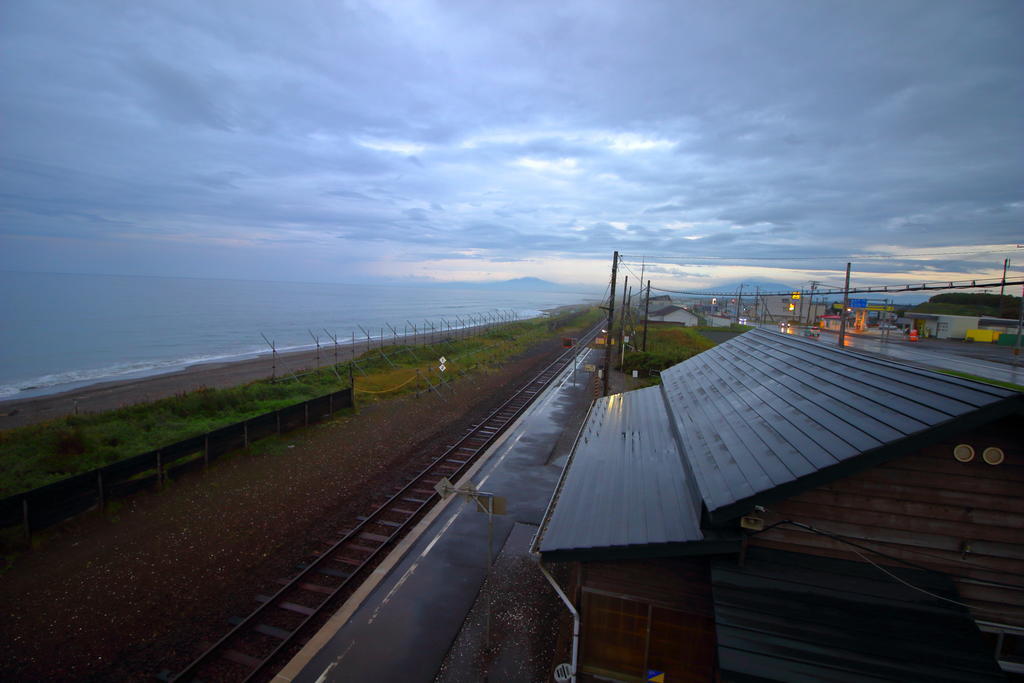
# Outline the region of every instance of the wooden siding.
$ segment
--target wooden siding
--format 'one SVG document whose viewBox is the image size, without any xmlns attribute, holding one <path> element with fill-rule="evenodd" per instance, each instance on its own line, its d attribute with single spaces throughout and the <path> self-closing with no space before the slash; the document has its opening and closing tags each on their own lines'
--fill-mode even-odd
<svg viewBox="0 0 1024 683">
<path fill-rule="evenodd" d="M 704 559 L 667 558 L 652 560 L 596 562 L 582 563 L 581 588 L 643 601 L 694 614 L 712 617 L 711 592 L 708 561 Z"/>
<path fill-rule="evenodd" d="M 963 602 L 969 604 L 976 619 L 1024 627 L 1024 445 L 1016 419 L 1008 418 L 989 426 L 809 491 L 773 505 L 762 516 L 766 526 L 789 520 L 842 536 L 895 558 L 889 559 L 855 548 L 844 542 L 785 523 L 748 538 L 751 545 L 864 561 L 865 557 L 880 565 L 902 566 L 899 560 L 953 575 Z M 1004 464 L 991 467 L 980 458 L 985 447 L 998 445 L 1007 453 Z M 951 456 L 954 445 L 965 442 L 975 447 L 975 460 L 962 464 Z"/>
</svg>

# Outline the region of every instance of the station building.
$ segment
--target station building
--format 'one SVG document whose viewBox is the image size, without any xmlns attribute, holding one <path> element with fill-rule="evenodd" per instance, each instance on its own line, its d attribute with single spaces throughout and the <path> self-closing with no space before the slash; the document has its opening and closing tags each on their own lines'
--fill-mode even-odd
<svg viewBox="0 0 1024 683">
<path fill-rule="evenodd" d="M 574 667 L 578 681 L 1000 681 L 1024 669 L 1024 448 L 1019 435 L 1024 394 L 761 330 L 750 331 L 662 372 L 662 385 L 597 399 L 584 423 L 533 544 L 543 565 L 565 564 L 572 578 L 566 589 L 579 618 Z"/>
</svg>

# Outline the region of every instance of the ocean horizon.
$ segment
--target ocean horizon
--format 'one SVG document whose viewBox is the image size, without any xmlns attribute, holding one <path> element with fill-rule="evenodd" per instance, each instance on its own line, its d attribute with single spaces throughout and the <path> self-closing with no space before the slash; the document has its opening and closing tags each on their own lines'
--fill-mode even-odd
<svg viewBox="0 0 1024 683">
<path fill-rule="evenodd" d="M 429 324 L 454 327 L 471 316 L 501 313 L 526 318 L 540 316 L 545 309 L 596 301 L 600 293 L 553 288 L 533 291 L 489 285 L 308 283 L 139 276 L 0 272 L 0 284 L 4 293 L 0 310 L 4 323 L 0 328 L 0 401 L 62 392 L 105 381 L 135 378 L 176 371 L 196 364 L 240 360 L 272 352 L 263 337 L 274 343 L 278 353 L 315 348 L 317 335 L 321 347 L 334 347 L 333 335 L 342 344 L 383 334 L 391 338 L 393 326 L 399 334 Z"/>
</svg>

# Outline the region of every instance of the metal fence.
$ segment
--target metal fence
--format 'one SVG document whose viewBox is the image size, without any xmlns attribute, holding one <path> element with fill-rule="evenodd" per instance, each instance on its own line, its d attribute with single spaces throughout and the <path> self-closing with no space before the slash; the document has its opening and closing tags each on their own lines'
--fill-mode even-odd
<svg viewBox="0 0 1024 683">
<path fill-rule="evenodd" d="M 353 406 L 352 388 L 342 390 L 258 416 L 87 472 L 0 500 L 0 528 L 22 527 L 27 538 L 32 532 L 46 528 L 96 507 L 103 508 L 108 501 L 131 495 L 140 491 L 160 488 L 166 479 L 191 471 L 205 468 L 213 460 L 265 437 L 286 432 L 321 421 L 338 411 Z"/>
</svg>

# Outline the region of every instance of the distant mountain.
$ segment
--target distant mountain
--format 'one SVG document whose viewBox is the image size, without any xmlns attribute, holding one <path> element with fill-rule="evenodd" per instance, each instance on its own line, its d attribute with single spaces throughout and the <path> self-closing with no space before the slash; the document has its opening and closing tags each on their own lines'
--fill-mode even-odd
<svg viewBox="0 0 1024 683">
<path fill-rule="evenodd" d="M 738 292 L 742 283 L 744 295 L 755 293 L 759 288 L 761 292 L 788 292 L 800 289 L 789 284 L 772 281 L 749 280 L 728 282 L 705 288 L 703 289 L 709 292 L 733 293 Z"/>
<path fill-rule="evenodd" d="M 549 290 L 565 290 L 567 286 L 534 277 L 522 277 L 508 280 L 471 283 L 464 283 L 480 287 L 534 291 Z"/>
</svg>

